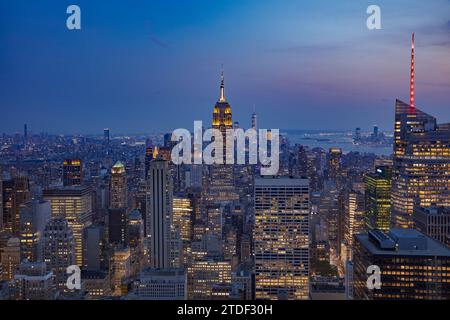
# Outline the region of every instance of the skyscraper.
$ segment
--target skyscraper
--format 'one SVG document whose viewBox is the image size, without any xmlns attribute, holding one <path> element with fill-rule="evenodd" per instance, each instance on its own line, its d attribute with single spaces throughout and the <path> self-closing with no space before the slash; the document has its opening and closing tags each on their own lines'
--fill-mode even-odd
<svg viewBox="0 0 450 320">
<path fill-rule="evenodd" d="M 113 290 L 113 295 L 117 296 L 126 295 L 127 291 L 125 284 L 131 274 L 131 269 L 130 248 L 126 247 L 118 247 L 120 246 L 114 248 L 111 258 L 110 272 L 111 274 Z"/>
<path fill-rule="evenodd" d="M 20 229 L 20 209 L 24 204 L 30 200 L 29 181 L 28 177 L 21 176 L 17 176 L 9 180 L 3 181 L 3 193 L 4 227 L 6 230 L 11 232 L 15 235 L 19 235 Z"/>
<path fill-rule="evenodd" d="M 83 229 L 83 270 L 92 271 L 100 271 L 106 269 L 108 261 L 106 253 L 106 243 L 107 239 L 105 239 L 105 227 L 96 225 L 92 225 Z"/>
<path fill-rule="evenodd" d="M 108 147 L 110 143 L 110 130 L 109 128 L 105 128 L 104 131 L 104 142 L 105 146 L 107 146 Z"/>
<path fill-rule="evenodd" d="M 374 125 L 373 130 L 373 134 L 372 134 L 374 139 L 377 139 L 379 135 L 379 129 L 378 125 Z"/>
<path fill-rule="evenodd" d="M 346 196 L 345 203 L 344 232 L 344 236 L 345 242 L 348 247 L 348 257 L 351 261 L 354 245 L 354 235 L 363 232 L 365 228 L 365 205 L 364 194 L 357 191 L 351 190 Z"/>
<path fill-rule="evenodd" d="M 65 159 L 63 165 L 63 185 L 66 186 L 74 186 L 81 185 L 82 183 L 82 173 L 83 175 L 82 167 L 82 163 L 80 159 Z"/>
<path fill-rule="evenodd" d="M 127 244 L 131 247 L 136 247 L 141 246 L 144 238 L 144 228 L 142 215 L 139 210 L 135 209 L 129 213 L 127 221 Z"/>
<path fill-rule="evenodd" d="M 109 219 L 108 223 L 109 229 L 109 244 L 125 244 L 126 238 L 126 228 L 127 212 L 125 208 L 115 208 L 114 210 L 112 207 L 109 211 Z"/>
<path fill-rule="evenodd" d="M 257 114 L 254 112 L 253 112 L 251 120 L 252 126 L 253 129 L 256 130 L 257 130 Z"/>
<path fill-rule="evenodd" d="M 91 225 L 92 223 L 92 193 L 90 187 L 76 186 L 71 187 L 67 187 L 44 190 L 43 197 L 51 203 L 52 217 L 64 217 L 67 221 L 72 230 L 75 244 L 75 248 L 76 264 L 81 267 L 83 262 L 82 256 L 83 252 L 82 247 L 83 229 Z"/>
<path fill-rule="evenodd" d="M 254 194 L 255 200 L 255 219 L 254 236 L 256 299 L 309 299 L 309 181 L 305 179 L 283 178 L 255 178 Z"/>
<path fill-rule="evenodd" d="M 128 202 L 127 189 L 127 179 L 124 165 L 119 161 L 112 167 L 111 174 L 110 198 L 109 221 L 109 237 L 110 243 L 120 244 L 125 244 L 126 236 L 126 223 Z"/>
<path fill-rule="evenodd" d="M 144 164 L 145 168 L 144 169 L 145 178 L 146 180 L 148 176 L 148 172 L 150 167 L 150 163 L 153 159 L 154 158 L 153 155 L 154 151 L 152 147 L 150 146 L 148 146 L 146 147 Z"/>
<path fill-rule="evenodd" d="M 355 130 L 354 137 L 354 141 L 356 142 L 360 142 L 361 138 L 361 128 L 359 127 L 358 126 Z"/>
<path fill-rule="evenodd" d="M 415 104 L 414 43 L 414 33 L 412 39 L 411 58 L 410 105 L 396 99 L 395 114 L 394 143 L 394 158 L 392 182 L 392 223 L 396 226 L 406 228 L 414 226 L 412 216 L 415 205 L 426 207 L 431 205 L 450 206 L 450 123 L 438 125 L 436 118 L 416 108 Z"/>
<path fill-rule="evenodd" d="M 128 214 L 127 221 L 126 244 L 130 249 L 130 262 L 132 271 L 132 275 L 137 275 L 141 270 L 145 260 L 144 257 L 144 225 L 141 213 L 139 210 L 135 209 Z"/>
<path fill-rule="evenodd" d="M 192 240 L 192 233 L 193 211 L 193 207 L 192 200 L 187 197 L 173 196 L 173 222 L 174 226 L 180 230 L 181 239 L 187 242 Z"/>
<path fill-rule="evenodd" d="M 305 147 L 299 144 L 298 149 L 295 160 L 295 170 L 293 170 L 294 175 L 300 178 L 304 178 L 307 177 L 308 162 L 307 153 Z"/>
<path fill-rule="evenodd" d="M 128 206 L 127 195 L 127 183 L 125 167 L 120 161 L 117 161 L 111 170 L 111 182 L 110 193 L 111 197 L 110 202 L 110 208 L 116 209 L 117 208 L 125 208 Z"/>
<path fill-rule="evenodd" d="M 32 262 L 41 261 L 42 255 L 44 230 L 51 217 L 51 207 L 49 201 L 32 200 L 24 205 L 20 210 L 20 231 L 21 253 L 22 260 L 26 259 Z"/>
<path fill-rule="evenodd" d="M 4 220 L 4 216 L 3 199 L 3 173 L 1 165 L 0 167 L 0 232 L 3 231 L 4 225 L 3 218 Z"/>
<path fill-rule="evenodd" d="M 19 238 L 12 237 L 7 240 L 6 246 L 2 247 L 0 253 L 0 260 L 2 268 L 2 280 L 6 280 L 8 281 L 13 279 L 15 272 L 16 272 L 21 260 L 20 253 L 20 242 Z"/>
<path fill-rule="evenodd" d="M 394 159 L 392 181 L 392 220 L 393 225 L 404 228 L 413 226 L 412 214 L 416 205 L 427 207 L 433 204 L 441 206 L 450 206 L 450 149 L 450 124 L 438 125 L 435 118 L 423 112 L 417 108 L 412 109 L 410 105 L 397 100 L 396 105 L 394 152 Z"/>
<path fill-rule="evenodd" d="M 392 166 L 377 166 L 375 172 L 366 174 L 365 179 L 365 188 L 366 216 L 365 218 L 367 227 L 370 229 L 379 229 L 383 231 L 388 231 L 390 226 L 391 218 L 391 192 Z"/>
<path fill-rule="evenodd" d="M 224 135 L 227 129 L 232 129 L 233 122 L 232 121 L 232 117 L 231 106 L 227 101 L 225 95 L 224 74 L 222 69 L 221 78 L 220 92 L 219 99 L 214 108 L 213 116 L 213 120 L 212 127 L 215 129 L 219 129 Z"/>
<path fill-rule="evenodd" d="M 219 100 L 217 102 L 214 107 L 213 114 L 212 128 L 218 130 L 222 133 L 223 151 L 223 164 L 210 165 L 210 193 L 212 198 L 219 201 L 235 200 L 239 198 L 234 189 L 233 169 L 232 165 L 226 164 L 226 131 L 233 128 L 232 115 L 231 107 L 225 97 L 224 73 L 222 69 Z"/>
<path fill-rule="evenodd" d="M 27 142 L 28 138 L 28 129 L 27 124 L 24 124 L 24 142 Z"/>
<path fill-rule="evenodd" d="M 66 271 L 68 266 L 75 264 L 75 244 L 72 230 L 69 226 L 66 219 L 62 217 L 54 217 L 46 226 L 44 232 L 44 260 L 48 269 L 52 271 L 55 276 L 55 282 L 58 289 L 62 291 L 67 290 L 66 286 L 67 276 Z"/>
<path fill-rule="evenodd" d="M 344 219 L 344 208 L 345 204 L 343 194 L 339 193 L 333 184 L 327 183 L 320 195 L 320 201 L 318 205 L 318 211 L 326 231 L 326 237 L 330 250 L 330 259 L 332 260 L 336 259 L 339 254 L 340 249 L 343 236 L 343 223 L 341 223 Z"/>
<path fill-rule="evenodd" d="M 147 235 L 150 239 L 150 251 L 151 257 L 150 266 L 154 268 L 168 268 L 170 265 L 170 259 L 169 244 L 171 237 L 172 205 L 173 202 L 172 179 L 169 173 L 168 162 L 159 156 L 150 163 L 149 173 L 147 181 L 148 192 L 147 193 L 147 217 L 146 221 L 147 225 Z"/>
<path fill-rule="evenodd" d="M 328 177 L 329 179 L 337 182 L 340 176 L 341 170 L 341 164 L 342 150 L 339 148 L 331 148 L 329 149 L 328 160 Z"/>
</svg>

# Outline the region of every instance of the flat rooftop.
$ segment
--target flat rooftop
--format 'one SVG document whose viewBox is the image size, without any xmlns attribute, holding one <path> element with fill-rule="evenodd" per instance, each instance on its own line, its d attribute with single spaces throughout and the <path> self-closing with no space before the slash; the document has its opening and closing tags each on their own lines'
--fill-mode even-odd
<svg viewBox="0 0 450 320">
<path fill-rule="evenodd" d="M 450 207 L 436 206 L 432 206 L 430 207 L 417 207 L 415 208 L 415 212 L 422 213 L 428 215 L 450 215 Z"/>
<path fill-rule="evenodd" d="M 427 256 L 431 257 L 438 256 L 450 258 L 450 249 L 443 244 L 425 235 L 414 229 L 391 229 L 389 233 L 383 233 L 380 238 L 379 233 L 382 231 L 376 230 L 375 237 L 368 234 L 361 234 L 355 235 L 356 239 L 373 255 L 396 256 Z M 390 248 L 384 246 L 386 240 L 393 242 L 394 246 Z"/>
<path fill-rule="evenodd" d="M 280 177 L 269 176 L 265 177 L 261 177 L 255 178 L 254 182 L 255 186 L 305 186 L 309 186 L 309 180 L 307 179 L 302 178 L 284 177 Z"/>
</svg>

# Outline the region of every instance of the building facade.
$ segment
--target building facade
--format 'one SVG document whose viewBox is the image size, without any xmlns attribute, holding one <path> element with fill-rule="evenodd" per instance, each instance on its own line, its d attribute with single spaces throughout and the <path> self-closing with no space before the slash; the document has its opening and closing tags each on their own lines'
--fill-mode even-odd
<svg viewBox="0 0 450 320">
<path fill-rule="evenodd" d="M 450 207 L 439 207 L 435 206 L 427 207 L 420 207 L 416 206 L 414 209 L 414 222 L 416 229 L 434 239 L 440 242 L 449 246 L 448 239 L 450 239 Z"/>
<path fill-rule="evenodd" d="M 75 244 L 75 250 L 76 264 L 81 267 L 83 262 L 82 256 L 83 252 L 82 241 L 84 228 L 90 226 L 92 223 L 92 193 L 90 187 L 78 186 L 58 188 L 44 190 L 43 195 L 44 199 L 51 203 L 52 217 L 62 217 L 66 219 L 69 225 L 72 230 Z"/>
<path fill-rule="evenodd" d="M 147 235 L 150 239 L 151 268 L 170 268 L 170 250 L 171 230 L 172 212 L 173 198 L 172 179 L 169 173 L 168 162 L 159 156 L 150 163 L 149 174 L 147 181 L 147 217 L 146 221 L 147 225 Z"/>
<path fill-rule="evenodd" d="M 370 229 L 379 229 L 385 231 L 389 231 L 391 220 L 391 202 L 392 172 L 392 168 L 388 166 L 381 166 L 376 168 L 374 173 L 365 174 L 365 199 L 366 203 L 365 222 L 366 226 Z"/>
<path fill-rule="evenodd" d="M 255 179 L 254 195 L 255 199 L 255 224 L 253 236 L 254 240 L 255 264 L 255 279 L 256 287 L 255 291 L 256 299 L 309 299 L 309 181 L 305 179 L 283 178 L 265 178 Z"/>
<path fill-rule="evenodd" d="M 63 185 L 66 186 L 78 186 L 82 184 L 83 175 L 82 164 L 82 163 L 80 159 L 66 159 L 63 163 Z"/>
</svg>

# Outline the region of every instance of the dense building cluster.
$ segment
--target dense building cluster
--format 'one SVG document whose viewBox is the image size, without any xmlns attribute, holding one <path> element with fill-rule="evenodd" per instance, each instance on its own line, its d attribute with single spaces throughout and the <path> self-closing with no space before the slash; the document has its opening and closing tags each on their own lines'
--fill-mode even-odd
<svg viewBox="0 0 450 320">
<path fill-rule="evenodd" d="M 438 124 L 435 118 L 411 105 L 396 100 L 393 157 L 342 151 L 340 147 L 314 148 L 289 142 L 289 136 L 282 135 L 280 145 L 280 170 L 276 176 L 260 176 L 259 164 L 220 165 L 188 164 L 175 165 L 171 160 L 171 134 L 120 136 L 105 129 L 102 136 L 31 134 L 25 124 L 23 134 L 3 135 L 0 139 L 0 299 L 110 299 L 199 300 L 226 299 L 246 300 L 257 299 L 450 299 L 450 124 Z M 240 126 L 232 118 L 232 109 L 225 96 L 223 74 L 219 99 L 213 109 L 212 127 L 224 134 L 227 129 Z M 381 270 L 381 285 L 374 290 L 367 285 L 368 268 L 375 265 Z M 68 266 L 79 266 L 81 287 L 75 289 L 68 285 Z M 376 129 L 371 139 L 380 142 L 385 136 Z M 251 127 L 257 130 L 257 116 L 251 114 Z M 363 141 L 357 132 L 358 143 Z"/>
</svg>

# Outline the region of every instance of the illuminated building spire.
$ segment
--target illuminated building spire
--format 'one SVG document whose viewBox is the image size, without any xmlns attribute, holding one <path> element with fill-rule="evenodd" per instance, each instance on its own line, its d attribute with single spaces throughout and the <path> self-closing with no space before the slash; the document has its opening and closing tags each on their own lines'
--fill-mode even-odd
<svg viewBox="0 0 450 320">
<path fill-rule="evenodd" d="M 224 102 L 226 101 L 225 96 L 224 78 L 224 73 L 223 66 L 222 64 L 221 73 L 221 80 L 220 91 L 220 95 L 219 102 Z"/>
<path fill-rule="evenodd" d="M 415 106 L 415 101 L 414 103 L 415 95 L 415 85 L 414 78 L 415 80 L 414 67 L 415 64 L 414 59 L 414 32 L 412 35 L 411 60 L 411 64 L 410 77 L 410 104 L 411 108 L 414 108 Z"/>
</svg>

